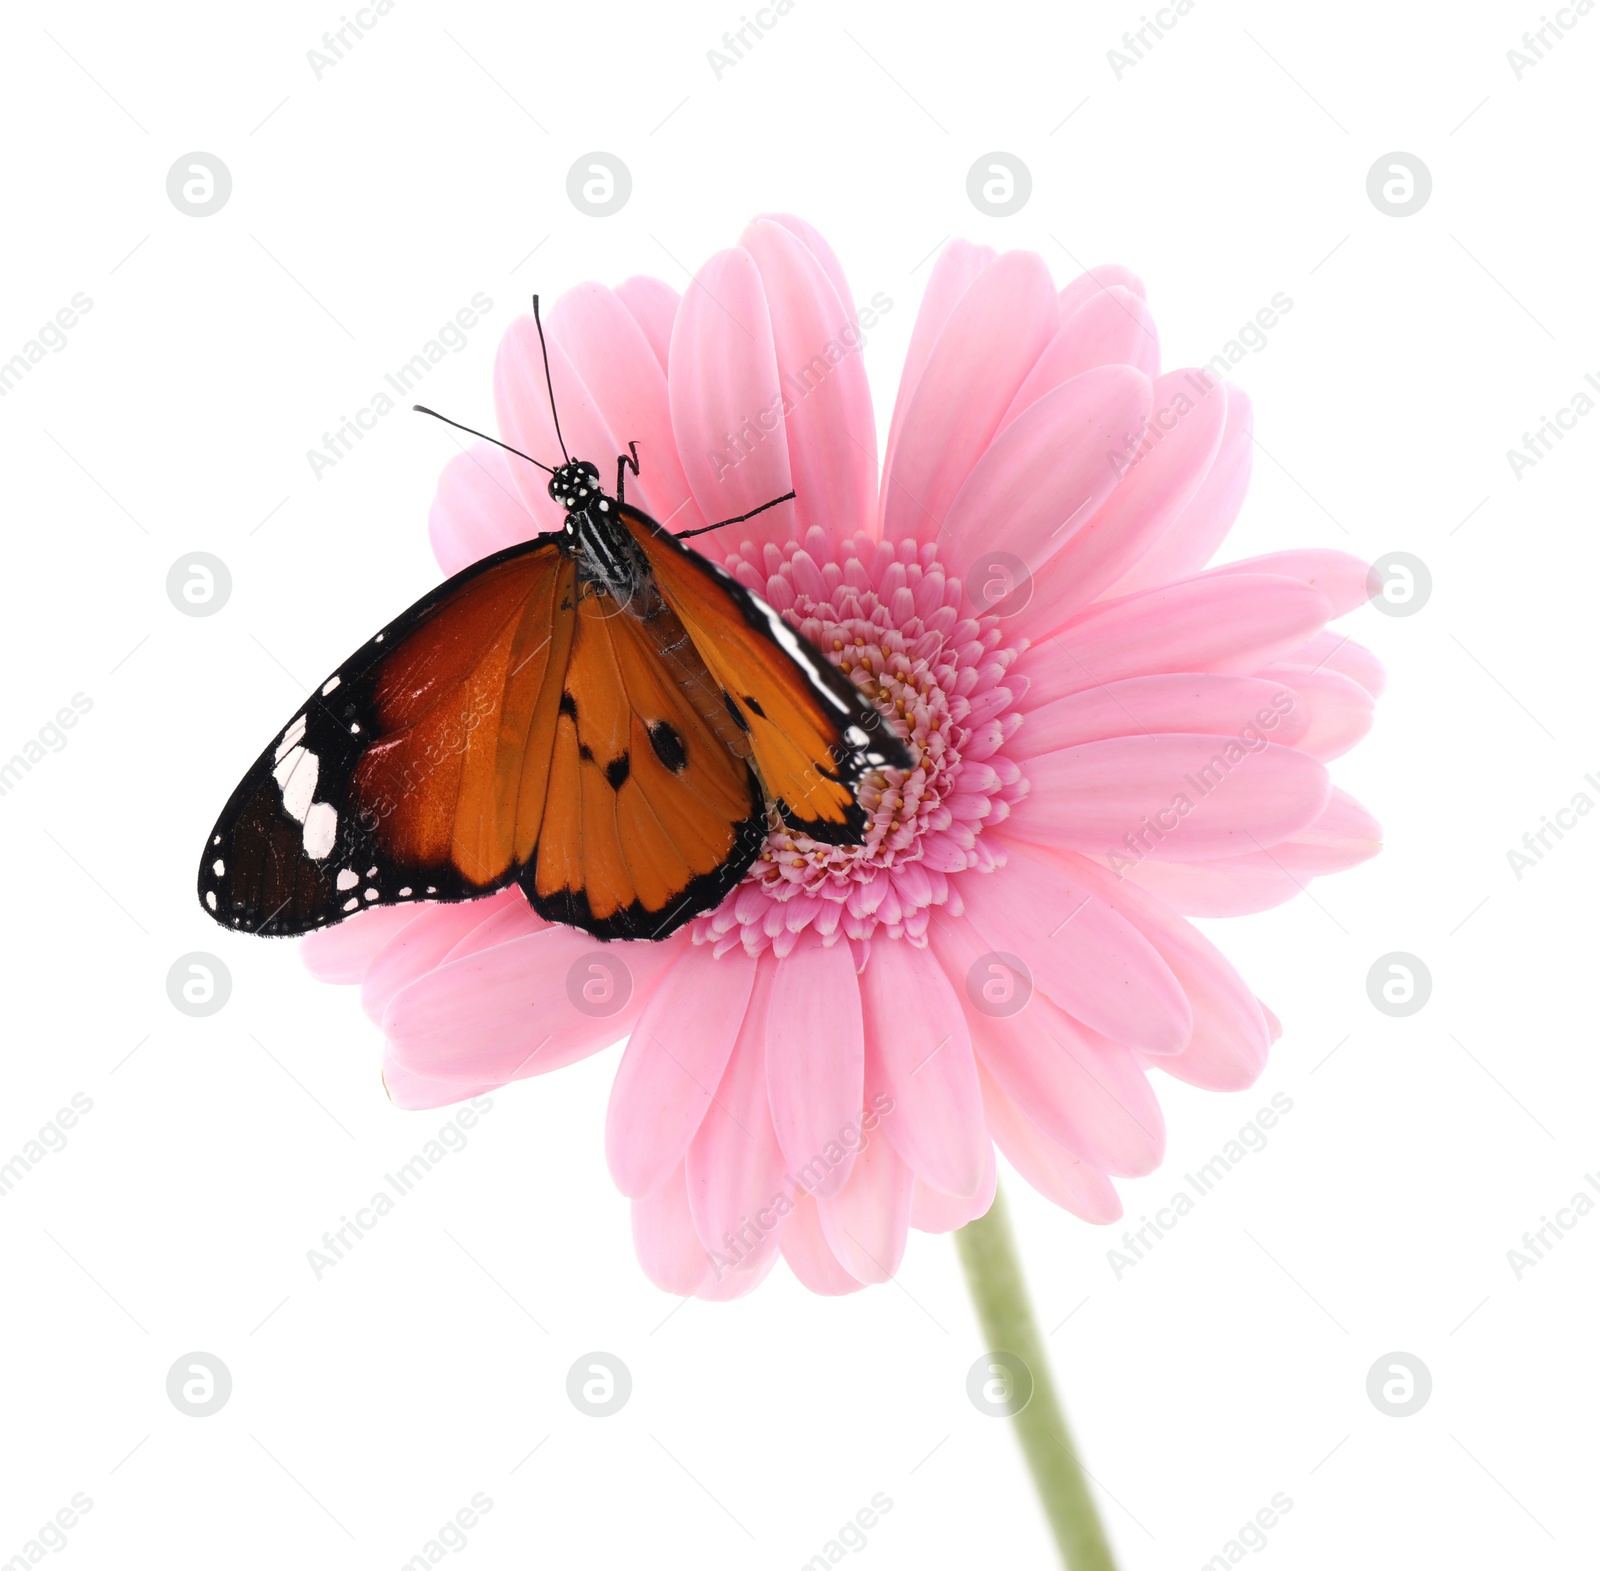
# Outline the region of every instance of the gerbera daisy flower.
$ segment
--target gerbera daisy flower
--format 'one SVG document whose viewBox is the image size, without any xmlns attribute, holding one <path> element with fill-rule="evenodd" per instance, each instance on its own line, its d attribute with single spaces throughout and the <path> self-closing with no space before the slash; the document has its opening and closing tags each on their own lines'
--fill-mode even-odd
<svg viewBox="0 0 1600 1571">
<path fill-rule="evenodd" d="M 882 462 L 860 349 L 884 303 L 858 309 L 834 253 L 810 225 L 782 215 L 761 218 L 699 271 L 685 296 L 650 278 L 574 288 L 547 313 L 551 371 L 569 450 L 604 462 L 637 441 L 642 470 L 630 496 L 675 533 L 748 510 L 793 488 L 796 503 L 696 541 L 830 655 L 912 739 L 917 768 L 869 776 L 859 795 L 870 822 L 861 847 L 824 846 L 780 828 L 729 898 L 662 943 L 608 944 L 537 918 L 518 889 L 469 905 L 379 909 L 306 939 L 307 963 L 324 980 L 357 984 L 385 1038 L 384 1081 L 399 1106 L 427 1109 L 555 1069 L 626 1039 L 607 1113 L 607 1154 L 648 1276 L 670 1292 L 726 1299 L 754 1288 L 780 1257 L 815 1292 L 849 1292 L 896 1272 L 911 1228 L 947 1232 L 986 1212 L 995 1193 L 995 1148 L 1039 1192 L 1089 1222 L 1121 1215 L 1113 1179 L 1152 1171 L 1165 1138 L 1151 1071 L 1223 1091 L 1253 1082 L 1279 1029 L 1272 1015 L 1189 918 L 1259 911 L 1377 850 L 1379 828 L 1324 767 L 1365 733 L 1381 678 L 1373 658 L 1327 625 L 1367 596 L 1367 566 L 1342 552 L 1298 549 L 1210 568 L 1247 491 L 1251 406 L 1238 390 L 1198 370 L 1160 371 L 1156 330 L 1137 279 L 1119 267 L 1096 268 L 1058 290 L 1039 256 L 952 242 L 935 263 L 913 332 Z M 446 466 L 429 525 L 444 572 L 562 523 L 539 472 L 482 443 Z M 494 389 L 501 436 L 532 454 L 557 452 L 533 319 L 519 320 L 499 347 Z"/>
</svg>

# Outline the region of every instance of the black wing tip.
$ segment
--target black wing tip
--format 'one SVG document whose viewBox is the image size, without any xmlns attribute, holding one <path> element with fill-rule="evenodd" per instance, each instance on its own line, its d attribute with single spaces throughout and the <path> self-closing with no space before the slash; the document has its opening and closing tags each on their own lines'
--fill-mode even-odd
<svg viewBox="0 0 1600 1571">
<path fill-rule="evenodd" d="M 908 772 L 918 766 L 919 760 L 910 743 L 892 729 L 886 716 L 856 691 L 864 706 L 853 727 L 866 738 L 860 742 L 851 740 L 849 734 L 852 726 L 846 726 L 832 749 L 835 762 L 841 772 L 835 777 L 853 791 L 867 773 L 875 769 L 890 769 Z"/>
</svg>

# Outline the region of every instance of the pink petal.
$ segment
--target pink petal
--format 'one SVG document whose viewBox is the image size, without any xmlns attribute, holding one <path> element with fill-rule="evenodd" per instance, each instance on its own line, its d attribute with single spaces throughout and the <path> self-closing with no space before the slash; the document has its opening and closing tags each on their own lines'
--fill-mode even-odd
<svg viewBox="0 0 1600 1571">
<path fill-rule="evenodd" d="M 390 1001 L 382 1023 L 396 1059 L 412 1071 L 441 1079 L 504 1081 L 543 1073 L 581 1059 L 627 1035 L 660 977 L 689 942 L 682 933 L 659 943 L 619 943 L 600 946 L 591 936 L 570 928 L 553 926 L 441 966 L 403 988 Z M 596 964 L 629 985 L 628 1000 L 612 1013 L 590 1013 L 596 1003 L 585 999 L 586 978 Z"/>
<path fill-rule="evenodd" d="M 1318 821 L 1291 839 L 1245 855 L 1187 866 L 1147 859 L 1125 870 L 1127 878 L 1155 894 L 1175 910 L 1198 916 L 1225 916 L 1247 914 L 1271 908 L 1299 894 L 1312 877 L 1346 869 L 1370 858 L 1381 848 L 1381 828 L 1355 800 L 1336 788 Z"/>
<path fill-rule="evenodd" d="M 689 1210 L 685 1175 L 681 1167 L 661 1188 L 632 1202 L 632 1219 L 635 1248 L 646 1275 L 660 1288 L 682 1297 L 693 1296 L 703 1300 L 724 1301 L 743 1296 L 761 1284 L 777 1257 L 774 1250 L 761 1267 L 750 1271 L 732 1270 L 713 1260 L 695 1232 Z"/>
<path fill-rule="evenodd" d="M 469 930 L 444 956 L 444 961 L 452 961 L 511 940 L 541 931 L 552 925 L 537 915 L 528 904 L 520 889 L 514 888 L 477 903 L 485 918 L 475 927 Z"/>
<path fill-rule="evenodd" d="M 1253 412 L 1247 395 L 1231 384 L 1219 384 L 1217 391 L 1227 397 L 1224 433 L 1210 467 L 1192 499 L 1162 536 L 1119 582 L 1106 591 L 1108 596 L 1120 596 L 1197 574 L 1216 553 L 1234 523 L 1248 489 L 1253 457 Z"/>
<path fill-rule="evenodd" d="M 1112 288 L 1122 288 L 1142 299 L 1146 296 L 1145 286 L 1139 277 L 1123 265 L 1114 263 L 1092 266 L 1063 287 L 1059 295 L 1059 306 L 1062 318 L 1066 320 L 1090 300 Z"/>
<path fill-rule="evenodd" d="M 1239 560 L 1211 569 L 1207 576 L 1231 574 L 1265 574 L 1294 579 L 1319 591 L 1330 603 L 1332 617 L 1339 617 L 1367 603 L 1369 565 L 1347 552 L 1325 549 L 1292 549 Z"/>
<path fill-rule="evenodd" d="M 759 1264 L 749 1269 L 723 1270 L 719 1278 L 715 1269 L 703 1279 L 693 1295 L 703 1301 L 724 1302 L 734 1300 L 752 1293 L 768 1277 L 779 1257 L 779 1250 L 773 1249 L 763 1256 Z"/>
<path fill-rule="evenodd" d="M 1170 671 L 1248 674 L 1299 649 L 1327 622 L 1329 603 L 1314 589 L 1272 576 L 1234 576 L 1192 579 L 1092 607 L 1030 651 L 1017 668 L 1030 679 L 1030 697 L 1035 704 L 1089 687 L 1130 677 Z"/>
<path fill-rule="evenodd" d="M 307 934 L 300 946 L 301 959 L 311 974 L 323 982 L 348 985 L 360 982 L 376 956 L 398 933 L 418 917 L 419 907 L 401 905 L 376 908 L 357 913 L 341 923 Z"/>
<path fill-rule="evenodd" d="M 941 558 L 954 573 L 963 573 L 974 560 L 993 553 L 1011 553 L 1035 571 L 1086 528 L 1118 485 L 1118 472 L 1107 456 L 1118 449 L 1124 433 L 1142 431 L 1150 409 L 1151 387 L 1147 378 L 1131 367 L 1111 365 L 1091 370 L 1050 390 L 1011 422 L 984 451 L 952 500 L 939 537 Z"/>
<path fill-rule="evenodd" d="M 1288 668 L 1274 668 L 1285 672 L 1281 680 L 1197 674 L 1164 674 L 1133 678 L 1081 691 L 1025 711 L 1025 722 L 1006 750 L 1011 757 L 1029 757 L 1111 737 L 1177 732 L 1236 737 L 1249 728 L 1254 735 L 1265 734 L 1281 745 L 1301 745 L 1311 719 L 1311 706 L 1297 697 Z"/>
<path fill-rule="evenodd" d="M 730 1261 L 743 1272 L 777 1254 L 780 1233 L 790 1205 L 780 1152 L 768 1109 L 764 1039 L 773 972 L 781 962 L 766 958 L 759 967 L 756 984 L 735 1050 L 725 1069 L 712 1104 L 689 1145 L 686 1167 L 690 1207 L 698 1234 L 714 1254 Z M 724 965 L 732 955 L 711 964 Z"/>
<path fill-rule="evenodd" d="M 1150 1062 L 1176 1079 L 1208 1091 L 1234 1091 L 1246 1089 L 1255 1083 L 1265 1067 L 1270 1040 L 1259 1046 L 1253 1032 L 1228 1033 L 1207 1022 L 1203 1027 L 1198 1025 L 1192 1043 L 1180 1054 Z M 1260 1018 L 1260 1032 L 1266 1036 L 1265 1017 Z"/>
<path fill-rule="evenodd" d="M 487 902 L 431 905 L 413 910 L 413 920 L 397 933 L 372 962 L 362 983 L 362 1007 L 374 1024 L 380 1023 L 391 999 L 403 988 L 420 977 L 435 970 L 454 946 L 494 913 L 483 908 Z M 509 892 L 526 905 L 526 900 L 519 889 Z M 504 894 L 494 897 L 497 907 L 504 902 Z"/>
<path fill-rule="evenodd" d="M 514 544 L 531 539 L 542 527 L 524 502 L 509 466 L 515 461 L 489 443 L 475 442 L 464 452 L 450 459 L 443 469 L 429 516 L 429 532 L 434 554 L 443 572 L 450 577 L 475 561 Z"/>
<path fill-rule="evenodd" d="M 769 223 L 781 226 L 795 236 L 818 262 L 830 281 L 839 301 L 853 317 L 855 309 L 854 298 L 839 260 L 829 244 L 817 229 L 806 220 L 787 213 L 764 213 L 757 216 L 757 223 Z"/>
<path fill-rule="evenodd" d="M 1192 500 L 1211 465 L 1224 430 L 1225 400 L 1216 396 L 1196 398 L 1189 371 L 1176 371 L 1157 379 L 1152 387 L 1150 423 L 1108 451 L 1106 459 L 1121 481 L 1105 505 L 1070 534 L 1059 551 L 1036 575 L 1029 604 L 1018 620 L 1018 629 L 1032 638 L 1058 628 L 1104 591 L 1151 549 Z"/>
<path fill-rule="evenodd" d="M 606 1156 L 613 1179 L 621 1193 L 636 1197 L 655 1189 L 682 1160 L 722 1078 L 745 1020 L 756 976 L 756 963 L 739 951 L 711 961 L 705 949 L 689 945 L 657 985 L 641 1012 L 613 1081 L 606 1122 Z"/>
<path fill-rule="evenodd" d="M 617 286 L 616 294 L 632 315 L 644 334 L 663 372 L 667 370 L 669 348 L 673 323 L 679 304 L 679 294 L 662 280 L 646 275 L 634 275 Z"/>
<path fill-rule="evenodd" d="M 892 466 L 907 412 L 934 349 L 955 308 L 970 287 L 997 257 L 993 249 L 956 239 L 943 248 L 931 271 L 907 349 L 887 439 L 884 467 L 886 471 Z"/>
<path fill-rule="evenodd" d="M 975 1195 L 965 1198 L 948 1195 L 930 1186 L 919 1178 L 914 1181 L 910 1226 L 921 1231 L 933 1233 L 946 1233 L 954 1231 L 987 1213 L 993 1203 L 997 1178 L 993 1143 L 986 1138 L 986 1172 Z"/>
<path fill-rule="evenodd" d="M 859 1151 L 848 1182 L 837 1195 L 816 1198 L 822 1231 L 835 1257 L 854 1278 L 863 1283 L 885 1282 L 896 1273 L 903 1256 L 909 1224 L 914 1178 L 879 1127 L 866 1129 L 869 1138 Z"/>
<path fill-rule="evenodd" d="M 795 488 L 782 415 L 786 396 L 780 383 L 768 303 L 756 263 L 747 251 L 735 249 L 717 253 L 698 271 L 678 310 L 669 360 L 668 385 L 673 430 L 690 488 L 705 522 L 712 523 L 745 513 Z M 742 539 L 778 543 L 800 538 L 794 508 L 786 504 L 771 509 L 738 530 Z M 707 536 L 697 543 L 715 555 L 727 551 L 719 537 Z"/>
<path fill-rule="evenodd" d="M 1326 763 L 1344 754 L 1367 734 L 1374 720 L 1374 703 L 1371 695 L 1352 679 L 1326 667 L 1319 671 L 1288 665 L 1276 665 L 1261 674 L 1297 695 L 1297 710 L 1308 721 L 1304 734 L 1290 744 Z"/>
<path fill-rule="evenodd" d="M 1381 848 L 1382 828 L 1370 813 L 1354 798 L 1335 787 L 1325 810 L 1314 823 L 1288 841 L 1272 848 L 1273 854 L 1287 867 L 1307 878 L 1342 871 L 1370 858 Z"/>
<path fill-rule="evenodd" d="M 1010 1100 L 980 1064 L 980 1078 L 989 1128 L 1000 1151 L 1028 1184 L 1053 1203 L 1088 1222 L 1107 1223 L 1118 1219 L 1124 1212 L 1115 1190 L 1106 1176 L 1051 1140 Z"/>
<path fill-rule="evenodd" d="M 1281 663 L 1286 666 L 1304 667 L 1314 670 L 1331 670 L 1356 682 L 1374 698 L 1381 696 L 1386 686 L 1386 676 L 1380 663 L 1370 651 L 1347 636 L 1332 629 L 1324 629 L 1308 640 L 1306 644 L 1284 655 Z"/>
<path fill-rule="evenodd" d="M 442 1081 L 415 1074 L 401 1066 L 386 1050 L 381 1075 L 384 1089 L 395 1106 L 406 1111 L 420 1111 L 455 1104 L 499 1089 L 499 1082 L 475 1084 L 458 1080 Z"/>
<path fill-rule="evenodd" d="M 818 1188 L 824 1193 L 835 1194 L 847 1178 L 854 1152 L 842 1146 L 843 1133 L 856 1125 L 863 1104 L 864 1042 L 861 998 L 852 956 L 846 944 L 825 947 L 815 929 L 808 929 L 776 970 L 766 1024 L 766 1064 L 771 1117 L 787 1166 L 800 1173 L 828 1163 L 823 1149 L 830 1144 L 845 1150 L 844 1158 L 819 1177 Z"/>
<path fill-rule="evenodd" d="M 1143 936 L 1082 883 L 1008 837 L 1006 866 L 992 877 L 969 877 L 961 883 L 967 918 L 989 953 L 1013 956 L 1028 968 L 1034 986 L 1082 1024 L 1115 1042 L 1153 1052 L 1177 1052 L 1188 1039 L 1192 1025 L 1188 1005 L 1174 976 Z M 971 999 L 969 970 L 959 973 Z"/>
<path fill-rule="evenodd" d="M 1136 862 L 1151 854 L 1167 861 L 1202 861 L 1261 849 L 1289 838 L 1314 821 L 1326 805 L 1330 788 L 1325 767 L 1307 754 L 1288 747 L 1201 735 L 1155 734 L 1105 739 L 1038 756 L 1028 765 L 1029 795 L 1015 807 L 1008 828 L 1023 839 Z"/>
<path fill-rule="evenodd" d="M 1152 858 L 1125 869 L 1124 879 L 1152 893 L 1174 910 L 1189 916 L 1222 917 L 1256 913 L 1281 905 L 1303 891 L 1303 887 L 1267 856 L 1256 855 L 1195 864 L 1161 863 Z"/>
<path fill-rule="evenodd" d="M 1096 291 L 1075 313 L 1061 319 L 1059 328 L 1019 388 L 1001 422 L 1002 429 L 1049 390 L 1098 366 L 1126 365 L 1153 379 L 1159 372 L 1159 342 L 1151 315 L 1140 297 L 1127 289 L 1116 287 Z"/>
<path fill-rule="evenodd" d="M 783 1229 L 780 1242 L 781 1252 L 800 1283 L 815 1294 L 837 1296 L 858 1291 L 865 1285 L 847 1272 L 834 1255 L 824 1236 L 816 1204 L 808 1195 L 801 1194 Z"/>
<path fill-rule="evenodd" d="M 1127 880 L 1116 881 L 1104 869 L 1064 852 L 1059 859 L 1140 930 L 1176 976 L 1188 999 L 1195 1024 L 1191 1038 L 1179 1054 L 1151 1059 L 1151 1063 L 1180 1079 L 1210 1089 L 1240 1090 L 1253 1083 L 1265 1065 L 1272 1036 L 1258 1001 L 1229 961 L 1189 922 Z"/>
<path fill-rule="evenodd" d="M 912 398 L 883 482 L 883 537 L 933 542 L 957 492 L 994 435 L 1020 384 L 1057 328 L 1059 317 L 1053 285 L 1040 257 L 1019 250 L 1001 255 L 970 287 L 953 309 Z"/>
<path fill-rule="evenodd" d="M 684 1168 L 682 1164 L 655 1190 L 633 1199 L 631 1209 L 634 1246 L 644 1272 L 657 1287 L 682 1297 L 694 1295 L 699 1285 L 713 1274 L 709 1253 L 699 1238 L 690 1213 Z"/>
<path fill-rule="evenodd" d="M 739 243 L 755 259 L 768 304 L 775 352 L 787 398 L 785 425 L 795 497 L 796 539 L 814 525 L 840 538 L 872 525 L 877 485 L 877 445 L 871 398 L 861 351 L 862 339 L 852 305 L 839 297 L 822 264 L 793 232 L 780 224 L 758 221 L 745 229 Z"/>
<path fill-rule="evenodd" d="M 1034 992 L 1013 1015 L 993 1016 L 969 1002 L 966 1014 L 981 1064 L 1048 1137 L 1101 1170 L 1124 1175 L 1146 1174 L 1158 1165 L 1164 1148 L 1164 1126 L 1158 1103 L 1134 1054 L 1087 1030 L 1055 1006 L 1042 992 Z M 968 923 L 942 914 L 931 925 L 932 940 L 947 965 L 958 965 L 984 942 Z"/>
<path fill-rule="evenodd" d="M 876 943 L 860 982 L 866 1041 L 866 1087 L 869 1103 L 882 1112 L 884 1130 L 897 1152 L 916 1175 L 948 1194 L 972 1197 L 983 1180 L 988 1145 L 966 1020 L 949 980 L 931 952 L 905 942 Z"/>
<path fill-rule="evenodd" d="M 571 453 L 597 463 L 605 487 L 614 485 L 616 458 L 637 441 L 640 476 L 626 476 L 627 498 L 675 533 L 700 523 L 679 459 L 668 408 L 667 379 L 648 337 L 627 307 L 610 289 L 588 282 L 564 293 L 551 307 L 545 329 L 553 349 L 558 349 L 581 376 L 583 405 L 569 420 L 569 403 L 558 405 Z M 582 419 L 592 419 L 604 434 L 601 446 L 585 448 L 578 445 Z"/>
</svg>

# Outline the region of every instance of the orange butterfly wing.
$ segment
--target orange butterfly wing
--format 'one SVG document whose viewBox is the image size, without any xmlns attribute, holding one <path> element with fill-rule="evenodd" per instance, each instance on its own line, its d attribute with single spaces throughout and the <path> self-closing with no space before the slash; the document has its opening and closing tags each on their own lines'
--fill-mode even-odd
<svg viewBox="0 0 1600 1571">
<path fill-rule="evenodd" d="M 522 885 L 540 914 L 609 938 L 656 938 L 721 901 L 756 857 L 768 831 L 763 797 L 748 763 L 749 747 L 671 610 L 648 595 L 649 606 L 623 607 L 603 593 L 581 593 L 554 742 L 549 801 L 535 859 L 522 878 Z"/>
<path fill-rule="evenodd" d="M 750 741 L 754 764 L 768 795 L 787 825 L 825 844 L 860 844 L 866 817 L 856 800 L 856 787 L 869 768 L 914 768 L 912 752 L 855 684 L 778 617 L 777 613 L 704 556 L 690 551 L 647 516 L 624 504 L 620 515 L 630 535 L 643 552 L 663 596 L 679 620 Z"/>
<path fill-rule="evenodd" d="M 561 685 L 572 637 L 576 570 L 550 536 L 497 553 L 439 586 L 352 655 L 300 709 L 235 790 L 213 830 L 199 870 L 202 905 L 222 924 L 271 935 L 306 932 L 371 905 L 426 899 L 457 900 L 477 897 L 510 883 L 537 843 L 545 810 Z"/>
</svg>

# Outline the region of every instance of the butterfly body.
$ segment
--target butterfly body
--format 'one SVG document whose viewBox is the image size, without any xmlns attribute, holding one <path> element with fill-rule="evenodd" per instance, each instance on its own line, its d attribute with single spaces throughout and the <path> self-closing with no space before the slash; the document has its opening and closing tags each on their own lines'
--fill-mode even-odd
<svg viewBox="0 0 1600 1571">
<path fill-rule="evenodd" d="M 606 592 L 620 605 L 629 606 L 651 584 L 648 563 L 621 526 L 619 506 L 599 485 L 598 468 L 583 460 L 557 468 L 548 487 L 552 498 L 568 508 L 560 548 L 579 563 L 580 584 L 596 586 L 587 592 Z"/>
<path fill-rule="evenodd" d="M 865 820 L 854 790 L 869 768 L 911 768 L 914 757 L 861 692 L 755 595 L 622 499 L 621 463 L 616 497 L 602 489 L 594 464 L 570 461 L 552 472 L 549 494 L 567 512 L 561 529 L 483 559 L 434 590 L 350 657 L 306 702 L 237 788 L 216 824 L 199 871 L 200 903 L 219 924 L 268 935 L 307 932 L 378 904 L 477 898 L 517 882 L 539 914 L 609 939 L 660 938 L 727 896 L 760 852 L 773 818 L 829 844 L 861 843 Z"/>
</svg>

